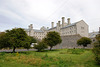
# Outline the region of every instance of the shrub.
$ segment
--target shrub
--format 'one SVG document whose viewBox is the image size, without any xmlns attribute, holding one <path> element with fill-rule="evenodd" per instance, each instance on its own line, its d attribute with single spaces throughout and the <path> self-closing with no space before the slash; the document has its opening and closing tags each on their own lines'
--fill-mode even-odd
<svg viewBox="0 0 100 67">
<path fill-rule="evenodd" d="M 94 44 L 93 52 L 95 55 L 95 59 L 98 65 L 99 64 L 100 66 L 100 35 L 99 33 L 96 37 L 97 40 Z"/>
<path fill-rule="evenodd" d="M 79 45 L 84 45 L 82 46 L 87 47 L 88 44 L 92 44 L 90 43 L 92 42 L 90 38 L 84 37 L 83 37 L 77 41 L 78 46 Z"/>
<path fill-rule="evenodd" d="M 46 47 L 47 49 L 47 45 L 43 40 L 42 42 L 40 42 L 37 44 L 38 45 L 34 44 L 34 48 L 37 49 L 38 52 L 43 51 Z"/>
</svg>

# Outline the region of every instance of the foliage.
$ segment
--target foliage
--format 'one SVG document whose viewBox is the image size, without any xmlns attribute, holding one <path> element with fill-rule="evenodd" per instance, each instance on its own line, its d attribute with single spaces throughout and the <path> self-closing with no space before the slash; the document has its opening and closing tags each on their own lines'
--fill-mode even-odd
<svg viewBox="0 0 100 67">
<path fill-rule="evenodd" d="M 50 32 L 48 32 L 46 38 L 44 38 L 44 41 L 48 44 L 46 45 L 50 46 L 50 51 L 54 45 L 55 47 L 56 45 L 61 43 L 62 41 L 59 33 L 54 31 Z"/>
<path fill-rule="evenodd" d="M 32 38 L 27 35 L 25 31 L 21 28 L 14 28 L 16 29 L 8 30 L 5 32 L 7 33 L 3 33 L 0 37 L 0 48 L 5 48 L 10 47 L 8 48 L 13 48 L 13 52 L 15 52 L 15 49 L 21 47 L 23 47 L 29 49 L 31 44 L 34 40 L 32 40 Z"/>
<path fill-rule="evenodd" d="M 78 46 L 79 45 L 84 45 L 82 46 L 87 47 L 88 44 L 92 44 L 90 43 L 92 42 L 90 38 L 84 37 L 83 37 L 77 41 Z"/>
<path fill-rule="evenodd" d="M 10 43 L 8 42 L 9 38 L 6 34 L 6 32 L 5 34 L 4 32 L 0 34 L 0 49 L 4 48 L 11 47 Z"/>
<path fill-rule="evenodd" d="M 99 33 L 96 37 L 97 40 L 94 44 L 93 52 L 95 55 L 95 59 L 98 64 L 100 64 L 100 35 Z"/>
<path fill-rule="evenodd" d="M 69 49 L 65 52 L 64 50 L 64 52 L 60 52 L 60 54 L 83 54 L 85 50 L 86 49 Z"/>
<path fill-rule="evenodd" d="M 43 51 L 46 47 L 47 49 L 47 44 L 43 41 L 39 42 L 36 46 L 36 44 L 34 44 L 34 48 L 38 50 L 38 52 Z"/>
<path fill-rule="evenodd" d="M 16 56 L 16 53 L 6 53 L 2 55 L 2 53 L 0 53 L 0 67 L 100 67 L 99 65 L 95 64 L 94 60 L 94 56 L 92 52 L 91 53 L 91 49 L 89 50 L 85 49 L 81 49 L 83 50 L 85 51 L 80 55 L 78 54 L 68 54 L 70 53 L 64 54 L 60 54 L 60 52 L 66 52 L 70 49 L 58 49 L 58 50 L 51 51 L 47 50 L 44 52 L 28 51 L 23 52 L 19 52 L 19 56 Z M 81 51 L 82 50 L 80 49 L 71 49 L 69 50 L 73 52 L 73 50 Z"/>
<path fill-rule="evenodd" d="M 29 36 L 30 40 L 30 43 L 37 43 L 37 40 L 34 38 Z"/>
</svg>

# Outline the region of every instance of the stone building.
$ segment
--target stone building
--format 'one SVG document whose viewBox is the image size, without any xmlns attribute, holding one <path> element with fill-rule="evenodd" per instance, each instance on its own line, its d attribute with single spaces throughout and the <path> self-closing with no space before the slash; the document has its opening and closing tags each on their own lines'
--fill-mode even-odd
<svg viewBox="0 0 100 67">
<path fill-rule="evenodd" d="M 67 19 L 67 24 L 65 21 L 65 17 L 62 17 L 62 24 L 61 21 L 57 21 L 59 22 L 55 25 L 57 26 L 54 26 L 54 22 L 51 22 L 51 26 L 50 30 L 47 26 L 47 28 L 43 26 L 43 27 L 40 28 L 40 30 L 33 29 L 33 25 L 31 24 L 30 24 L 28 29 L 25 29 L 26 33 L 30 36 L 34 37 L 40 40 L 41 40 L 46 36 L 47 32 L 54 31 L 59 32 L 60 36 L 64 36 L 75 35 L 79 35 L 83 37 L 88 37 L 88 25 L 84 22 L 86 21 L 81 20 L 77 22 L 73 23 L 70 22 L 70 18 Z"/>
<path fill-rule="evenodd" d="M 66 18 L 62 17 L 62 23 L 61 25 L 59 20 L 57 24 L 54 28 L 54 22 L 52 22 L 52 28 L 51 28 L 47 31 L 55 31 L 59 32 L 61 36 L 75 35 L 79 34 L 80 36 L 84 37 L 88 37 L 88 26 L 83 20 L 77 21 L 79 22 L 73 23 L 71 25 L 70 18 L 67 19 L 67 23 L 66 24 L 65 19 Z"/>
<path fill-rule="evenodd" d="M 41 40 L 46 36 L 48 29 L 48 28 L 43 27 L 45 26 L 41 27 L 41 29 L 40 30 L 34 29 L 33 30 L 33 26 L 34 25 L 30 24 L 28 29 L 25 29 L 26 32 L 29 36 L 34 37 L 39 40 Z"/>
</svg>

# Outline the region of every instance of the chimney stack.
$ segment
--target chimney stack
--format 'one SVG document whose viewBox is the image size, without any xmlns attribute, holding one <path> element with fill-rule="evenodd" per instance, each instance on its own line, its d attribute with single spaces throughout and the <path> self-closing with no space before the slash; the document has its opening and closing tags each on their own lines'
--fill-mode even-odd
<svg viewBox="0 0 100 67">
<path fill-rule="evenodd" d="M 46 28 L 49 29 L 49 27 Z"/>
<path fill-rule="evenodd" d="M 65 17 L 62 17 L 62 27 L 64 27 L 65 19 Z"/>
<path fill-rule="evenodd" d="M 51 22 L 52 27 L 51 25 L 52 29 L 54 26 L 54 22 Z"/>
<path fill-rule="evenodd" d="M 68 21 L 68 25 L 72 23 L 70 23 L 70 18 L 68 18 L 67 21 Z"/>
<path fill-rule="evenodd" d="M 58 21 L 58 24 L 60 28 L 60 21 Z"/>
<path fill-rule="evenodd" d="M 58 31 L 58 23 L 56 23 L 56 27 Z"/>
<path fill-rule="evenodd" d="M 33 24 L 30 24 L 29 27 L 29 29 L 33 29 Z"/>
</svg>

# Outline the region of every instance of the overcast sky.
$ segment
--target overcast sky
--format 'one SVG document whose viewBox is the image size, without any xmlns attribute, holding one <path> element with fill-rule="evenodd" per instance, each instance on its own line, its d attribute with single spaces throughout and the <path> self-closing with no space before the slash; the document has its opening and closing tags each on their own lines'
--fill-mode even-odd
<svg viewBox="0 0 100 67">
<path fill-rule="evenodd" d="M 3 31 L 9 29 L 16 28 L 14 27 L 28 28 L 29 23 L 30 24 L 33 24 L 33 28 L 36 29 L 38 29 L 43 26 L 50 27 L 51 27 L 51 23 L 52 21 L 55 22 L 55 26 L 56 24 L 60 19 L 61 22 L 61 18 L 64 17 L 66 18 L 66 22 L 67 22 L 67 18 L 71 18 L 71 23 L 78 22 L 76 21 L 84 20 L 89 26 L 89 32 L 95 31 L 99 31 L 98 30 L 100 26 L 100 0 L 0 0 L 0 31 Z"/>
</svg>

